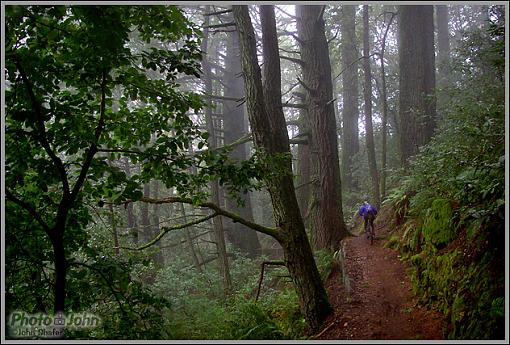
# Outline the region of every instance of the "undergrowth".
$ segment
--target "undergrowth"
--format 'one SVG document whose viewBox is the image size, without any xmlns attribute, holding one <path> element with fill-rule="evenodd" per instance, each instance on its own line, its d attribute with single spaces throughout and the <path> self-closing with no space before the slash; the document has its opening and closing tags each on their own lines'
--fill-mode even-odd
<svg viewBox="0 0 510 345">
<path fill-rule="evenodd" d="M 504 80 L 500 63 L 503 58 L 504 25 L 491 25 L 490 38 L 479 32 L 473 32 L 459 49 L 459 61 L 451 67 L 462 77 L 462 87 L 450 94 L 451 100 L 436 134 L 429 144 L 417 155 L 407 171 L 400 172 L 401 184 L 391 192 L 386 202 L 394 208 L 398 227 L 387 242 L 387 246 L 399 249 L 403 256 L 411 265 L 411 278 L 414 290 L 421 302 L 444 313 L 447 324 L 444 335 L 450 339 L 504 339 L 504 293 L 505 289 L 504 274 L 505 239 L 504 224 L 504 200 L 505 162 L 504 133 L 505 123 Z M 467 62 L 463 57 L 466 51 L 475 52 L 477 58 Z M 493 65 L 487 65 L 486 61 L 492 61 Z"/>
</svg>

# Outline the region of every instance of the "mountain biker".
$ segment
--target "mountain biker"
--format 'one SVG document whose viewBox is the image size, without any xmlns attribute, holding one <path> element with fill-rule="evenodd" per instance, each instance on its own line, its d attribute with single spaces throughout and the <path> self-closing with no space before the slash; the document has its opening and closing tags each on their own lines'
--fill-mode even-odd
<svg viewBox="0 0 510 345">
<path fill-rule="evenodd" d="M 368 226 L 368 222 L 370 222 L 371 227 L 372 225 L 372 229 L 374 232 L 374 227 L 373 223 L 376 217 L 378 212 L 376 207 L 370 204 L 365 200 L 359 210 L 358 214 L 364 218 L 364 228 L 368 238 L 367 228 Z"/>
</svg>

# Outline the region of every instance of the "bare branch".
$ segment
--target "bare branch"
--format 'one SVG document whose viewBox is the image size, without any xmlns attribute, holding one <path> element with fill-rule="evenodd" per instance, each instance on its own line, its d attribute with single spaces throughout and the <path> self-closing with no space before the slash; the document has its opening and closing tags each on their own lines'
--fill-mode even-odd
<svg viewBox="0 0 510 345">
<path fill-rule="evenodd" d="M 279 50 L 287 53 L 294 54 L 301 54 L 301 52 L 299 51 L 289 50 L 279 47 Z"/>
<path fill-rule="evenodd" d="M 352 62 L 347 66 L 342 69 L 338 75 L 334 78 L 333 77 L 333 81 L 337 79 L 341 74 L 355 63 L 362 59 L 366 58 L 366 56 L 363 55 Z M 368 56 L 368 58 L 369 58 L 375 55 L 379 55 L 378 51 L 373 53 Z"/>
<path fill-rule="evenodd" d="M 283 59 L 299 64 L 300 66 L 304 66 L 305 64 L 305 62 L 303 60 L 286 56 L 280 55 L 280 58 Z"/>
<path fill-rule="evenodd" d="M 219 30 L 210 31 L 210 33 L 214 35 L 218 33 L 224 33 L 235 32 L 238 30 L 234 29 L 229 29 L 231 30 L 223 29 L 217 29 Z"/>
<path fill-rule="evenodd" d="M 217 205 L 213 203 L 209 202 L 193 202 L 193 200 L 189 198 L 177 197 L 170 197 L 159 199 L 148 198 L 142 197 L 140 201 L 149 203 L 154 204 L 177 203 L 179 202 L 182 203 L 190 204 L 201 207 L 205 207 L 215 211 L 215 214 L 219 215 L 224 216 L 231 219 L 235 222 L 240 223 L 254 230 L 268 235 L 278 240 L 281 240 L 280 233 L 277 228 L 272 228 L 261 225 L 250 221 L 245 219 L 234 213 L 225 210 L 221 208 Z"/>
<path fill-rule="evenodd" d="M 137 250 L 139 251 L 147 248 L 157 243 L 167 233 L 171 231 L 178 230 L 198 224 L 206 221 L 218 215 L 215 211 L 214 213 L 187 223 L 177 225 L 173 226 L 163 227 L 161 228 L 161 232 L 153 239 L 147 243 L 136 248 L 124 247 L 120 248 L 131 250 Z"/>
<path fill-rule="evenodd" d="M 289 93 L 290 92 L 298 85 L 299 85 L 299 82 L 297 82 L 293 84 L 287 91 L 282 94 L 282 97 Z"/>
<path fill-rule="evenodd" d="M 294 15 L 292 15 L 285 11 L 279 7 L 278 6 L 274 6 L 276 9 L 289 17 L 293 19 L 298 19 L 298 17 Z"/>
<path fill-rule="evenodd" d="M 300 38 L 295 34 L 295 33 L 287 31 L 288 30 L 283 30 L 281 34 L 279 35 L 284 36 L 286 36 L 285 35 L 293 37 L 297 42 L 302 44 L 305 42 Z"/>
<path fill-rule="evenodd" d="M 334 36 L 327 40 L 327 41 L 328 46 L 333 40 L 337 38 L 339 31 L 340 33 L 340 28 L 337 28 L 336 32 L 335 32 Z"/>
<path fill-rule="evenodd" d="M 303 104 L 295 104 L 291 103 L 287 103 L 282 105 L 283 107 L 292 108 L 307 109 L 307 105 Z"/>
<path fill-rule="evenodd" d="M 311 93 L 312 93 L 316 92 L 311 88 L 298 77 L 297 78 L 298 82 L 308 91 Z"/>
<path fill-rule="evenodd" d="M 326 6 L 324 5 L 322 5 L 321 8 L 321 10 L 319 14 L 316 19 L 316 22 L 319 22 L 321 19 L 322 21 L 323 15 L 325 11 Z"/>
<path fill-rule="evenodd" d="M 260 292 L 261 286 L 263 280 L 264 274 L 264 269 L 266 265 L 272 265 L 281 266 L 285 266 L 285 262 L 280 260 L 276 261 L 266 261 L 262 262 L 261 267 L 261 272 L 259 280 L 258 285 L 257 293 L 255 299 L 255 303 L 256 301 L 257 303 Z"/>
<path fill-rule="evenodd" d="M 217 95 L 203 94 L 203 96 L 207 98 L 220 100 L 227 101 L 234 101 L 239 102 L 244 100 L 244 97 L 240 98 L 230 97 L 221 96 Z"/>
<path fill-rule="evenodd" d="M 295 144 L 308 145 L 308 140 L 306 138 L 300 139 L 299 139 L 296 137 L 289 139 L 289 144 Z"/>
<path fill-rule="evenodd" d="M 236 26 L 236 23 L 234 22 L 227 22 L 229 23 L 225 23 L 209 25 L 203 27 L 204 29 L 207 28 L 219 28 L 223 27 Z"/>
<path fill-rule="evenodd" d="M 233 11 L 231 9 L 227 9 L 225 10 L 209 13 L 204 13 L 205 16 L 208 16 L 219 15 L 231 12 Z"/>
</svg>

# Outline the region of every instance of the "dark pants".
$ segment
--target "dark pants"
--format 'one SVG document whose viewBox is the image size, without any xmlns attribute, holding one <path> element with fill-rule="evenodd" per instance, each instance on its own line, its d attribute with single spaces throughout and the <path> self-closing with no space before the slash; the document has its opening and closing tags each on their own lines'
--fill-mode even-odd
<svg viewBox="0 0 510 345">
<path fill-rule="evenodd" d="M 375 236 L 375 228 L 373 222 L 374 224 L 375 217 L 373 214 L 369 213 L 364 217 L 364 225 L 365 233 L 367 233 L 368 223 L 369 221 L 372 228 Z"/>
</svg>

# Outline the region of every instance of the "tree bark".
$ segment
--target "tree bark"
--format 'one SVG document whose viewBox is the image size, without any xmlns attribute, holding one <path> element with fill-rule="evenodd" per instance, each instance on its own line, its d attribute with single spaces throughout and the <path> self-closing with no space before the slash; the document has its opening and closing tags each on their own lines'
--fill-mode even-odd
<svg viewBox="0 0 510 345">
<path fill-rule="evenodd" d="M 405 5 L 407 6 L 399 6 L 399 66 L 400 70 L 399 83 L 400 92 L 399 98 L 400 148 L 401 163 L 403 167 L 407 167 L 409 163 L 409 158 L 419 153 L 419 148 L 429 142 L 434 132 L 436 123 L 435 76 L 434 34 L 433 13 L 433 6 Z"/>
<path fill-rule="evenodd" d="M 311 222 L 313 231 L 314 244 L 317 249 L 337 249 L 341 239 L 348 235 L 343 219 L 343 214 L 341 200 L 341 183 L 338 151 L 336 123 L 333 101 L 331 70 L 328 46 L 324 30 L 324 23 L 321 13 L 321 6 L 300 5 L 295 8 L 298 17 L 297 26 L 302 59 L 304 63 L 302 70 L 303 79 L 302 84 L 306 90 L 309 110 L 312 141 L 311 149 L 316 152 L 317 162 L 316 169 L 317 173 L 312 179 L 312 192 L 310 208 Z"/>
<path fill-rule="evenodd" d="M 437 32 L 438 72 L 438 88 L 441 89 L 445 88 L 448 84 L 449 76 L 449 65 L 448 67 L 450 52 L 449 32 L 448 25 L 448 9 L 447 5 L 436 5 Z M 442 110 L 446 104 L 447 101 L 443 92 L 438 93 L 437 103 L 438 109 Z"/>
<path fill-rule="evenodd" d="M 341 56 L 343 69 L 342 78 L 343 85 L 342 92 L 343 103 L 342 118 L 342 169 L 343 171 L 342 178 L 344 190 L 352 191 L 358 188 L 352 172 L 353 157 L 359 152 L 359 143 L 358 120 L 359 116 L 358 103 L 358 55 L 355 29 L 356 5 L 343 5 L 341 15 L 341 30 L 342 34 L 341 43 Z"/>
<path fill-rule="evenodd" d="M 382 156 L 381 160 L 380 189 L 381 199 L 385 199 L 386 189 L 386 179 L 387 145 L 387 132 L 388 114 L 387 91 L 386 82 L 385 67 L 384 56 L 386 45 L 386 40 L 388 31 L 395 16 L 396 15 L 392 14 L 384 34 L 381 46 L 381 51 L 379 56 L 380 60 L 381 68 L 381 96 L 383 105 L 382 118 L 381 152 Z"/>
<path fill-rule="evenodd" d="M 265 69 L 265 96 L 261 78 L 261 73 L 257 58 L 256 41 L 247 6 L 233 6 L 234 17 L 238 28 L 241 48 L 242 66 L 244 72 L 246 101 L 250 122 L 256 147 L 270 155 L 281 154 L 287 155 L 284 174 L 277 178 L 266 181 L 273 205 L 275 222 L 279 230 L 275 237 L 282 246 L 284 253 L 284 260 L 294 283 L 299 299 L 301 310 L 313 331 L 317 330 L 328 315 L 332 310 L 314 260 L 311 248 L 306 235 L 304 226 L 299 209 L 293 185 L 291 160 L 288 135 L 281 105 L 280 70 L 276 29 L 273 6 L 261 6 L 261 18 L 263 29 L 263 45 Z M 265 100 L 271 103 L 266 104 Z"/>
<path fill-rule="evenodd" d="M 297 155 L 297 167 L 296 190 L 296 194 L 302 217 L 306 225 L 308 222 L 310 194 L 311 163 L 310 150 L 311 135 L 310 134 L 309 116 L 306 108 L 299 108 L 299 115 L 298 123 L 299 129 L 299 135 L 307 139 L 307 144 L 298 144 Z M 306 103 L 304 97 L 298 97 L 301 99 L 300 103 Z M 301 90 L 298 94 L 304 96 L 302 87 Z"/>
<path fill-rule="evenodd" d="M 372 80 L 370 62 L 369 17 L 369 9 L 368 5 L 363 5 L 363 20 L 364 24 L 363 45 L 363 51 L 364 57 L 363 61 L 364 77 L 365 81 L 364 96 L 365 122 L 366 140 L 369 169 L 372 181 L 372 191 L 373 201 L 379 209 L 380 205 L 380 201 L 379 180 L 375 152 L 375 147 L 373 134 L 372 113 Z"/>
<path fill-rule="evenodd" d="M 64 246 L 64 228 L 52 228 L 52 234 L 50 237 L 52 244 L 54 256 L 55 273 L 54 288 L 54 313 L 56 314 L 65 312 L 66 286 L 66 275 L 68 266 Z"/>
<path fill-rule="evenodd" d="M 241 72 L 241 68 L 239 54 L 239 42 L 237 30 L 229 34 L 229 41 L 227 46 L 225 62 L 226 70 L 224 79 L 226 84 L 224 95 L 229 98 L 240 99 L 244 97 L 243 91 L 244 87 Z M 246 134 L 247 130 L 245 123 L 245 119 L 244 108 L 234 101 L 223 101 L 224 109 L 223 117 L 224 131 L 224 141 L 225 145 L 231 144 Z M 230 242 L 244 253 L 253 258 L 260 255 L 261 248 L 259 240 L 256 232 L 239 223 L 235 223 L 230 220 L 225 220 L 225 225 Z M 238 205 L 236 200 L 228 196 L 225 197 L 226 201 L 226 208 L 248 220 L 253 220 L 253 215 L 251 199 L 249 193 L 239 195 L 245 206 Z M 247 159 L 246 144 L 235 146 L 230 154 L 231 158 L 236 161 L 242 161 Z"/>
</svg>

